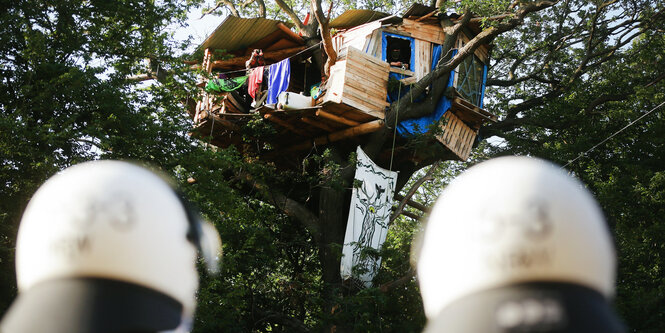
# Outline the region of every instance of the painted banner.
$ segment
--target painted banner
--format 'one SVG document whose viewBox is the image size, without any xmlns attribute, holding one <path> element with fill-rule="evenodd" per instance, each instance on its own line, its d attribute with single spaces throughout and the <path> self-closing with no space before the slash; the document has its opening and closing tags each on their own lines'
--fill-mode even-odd
<svg viewBox="0 0 665 333">
<path fill-rule="evenodd" d="M 393 196 L 398 173 L 380 168 L 358 146 L 355 178 L 343 249 L 343 256 L 341 262 L 341 275 L 344 280 L 354 277 L 358 281 L 363 283 L 365 287 L 370 287 L 372 280 L 380 266 L 380 258 L 372 255 L 366 249 L 372 248 L 379 251 L 386 237 L 391 211 Z"/>
</svg>

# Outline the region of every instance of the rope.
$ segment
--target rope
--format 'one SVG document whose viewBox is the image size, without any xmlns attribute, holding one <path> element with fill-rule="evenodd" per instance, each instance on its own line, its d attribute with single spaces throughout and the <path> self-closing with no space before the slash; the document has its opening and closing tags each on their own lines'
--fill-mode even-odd
<svg viewBox="0 0 665 333">
<path fill-rule="evenodd" d="M 635 120 L 631 122 L 599 143 L 595 145 L 586 151 L 578 155 L 575 159 L 571 160 L 560 168 L 565 168 L 588 153 L 592 151 L 599 146 L 603 144 L 634 124 L 636 123 L 665 104 L 665 102 L 663 102 Z"/>
<path fill-rule="evenodd" d="M 394 151 L 396 139 L 396 131 L 398 123 L 399 113 L 399 102 L 401 99 L 401 87 L 402 85 L 400 81 L 398 89 L 398 97 L 397 101 L 395 122 L 394 129 L 392 144 L 390 161 L 389 170 L 392 171 L 393 160 L 394 156 Z"/>
<path fill-rule="evenodd" d="M 323 42 L 322 41 L 318 43 L 300 51 L 299 52 L 284 59 L 280 61 L 282 61 L 286 59 L 290 59 L 299 55 L 316 47 L 317 47 L 321 46 Z M 239 69 L 241 70 L 236 70 L 218 73 L 221 74 L 231 74 L 236 73 L 245 72 L 248 70 L 246 69 Z M 266 65 L 264 66 L 268 66 L 270 65 Z"/>
</svg>

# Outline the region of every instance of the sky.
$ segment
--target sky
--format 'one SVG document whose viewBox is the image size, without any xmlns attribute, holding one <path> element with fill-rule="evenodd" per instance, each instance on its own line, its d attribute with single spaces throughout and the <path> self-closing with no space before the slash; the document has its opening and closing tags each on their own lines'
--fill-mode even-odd
<svg viewBox="0 0 665 333">
<path fill-rule="evenodd" d="M 207 15 L 201 18 L 201 8 L 196 8 L 189 12 L 187 23 L 189 25 L 185 28 L 180 27 L 176 29 L 175 38 L 178 40 L 184 40 L 189 36 L 193 36 L 192 45 L 192 49 L 201 44 L 205 40 L 207 36 L 211 34 L 218 25 L 224 20 L 224 16 Z"/>
</svg>

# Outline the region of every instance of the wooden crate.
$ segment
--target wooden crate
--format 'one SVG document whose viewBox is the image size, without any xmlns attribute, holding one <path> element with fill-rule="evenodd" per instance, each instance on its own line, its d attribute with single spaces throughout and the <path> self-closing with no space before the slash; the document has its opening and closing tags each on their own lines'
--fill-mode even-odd
<svg viewBox="0 0 665 333">
<path fill-rule="evenodd" d="M 331 102 L 335 103 L 344 104 L 376 118 L 383 119 L 385 115 L 385 107 L 389 105 L 386 100 L 389 68 L 389 64 L 379 59 L 366 54 L 359 50 L 349 46 L 343 56 L 331 69 L 331 73 L 326 94 L 322 99 L 322 103 L 327 103 Z"/>
<path fill-rule="evenodd" d="M 467 125 L 457 116 L 452 112 L 449 111 L 444 113 L 443 117 L 446 121 L 442 126 L 443 132 L 436 137 L 440 142 L 458 156 L 463 161 L 467 160 L 470 154 L 474 142 L 477 135 L 477 130 L 473 129 Z"/>
</svg>

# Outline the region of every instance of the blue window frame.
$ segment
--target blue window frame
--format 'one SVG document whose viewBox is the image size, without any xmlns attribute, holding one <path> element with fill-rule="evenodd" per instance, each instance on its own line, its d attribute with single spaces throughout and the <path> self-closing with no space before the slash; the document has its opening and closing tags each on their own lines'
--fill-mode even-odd
<svg viewBox="0 0 665 333">
<path fill-rule="evenodd" d="M 392 39 L 405 40 L 409 42 L 409 50 L 410 54 L 409 59 L 409 70 L 413 70 L 415 67 L 415 42 L 414 38 L 387 32 L 382 32 L 382 60 L 388 62 L 388 56 L 389 52 L 388 47 Z"/>
</svg>

